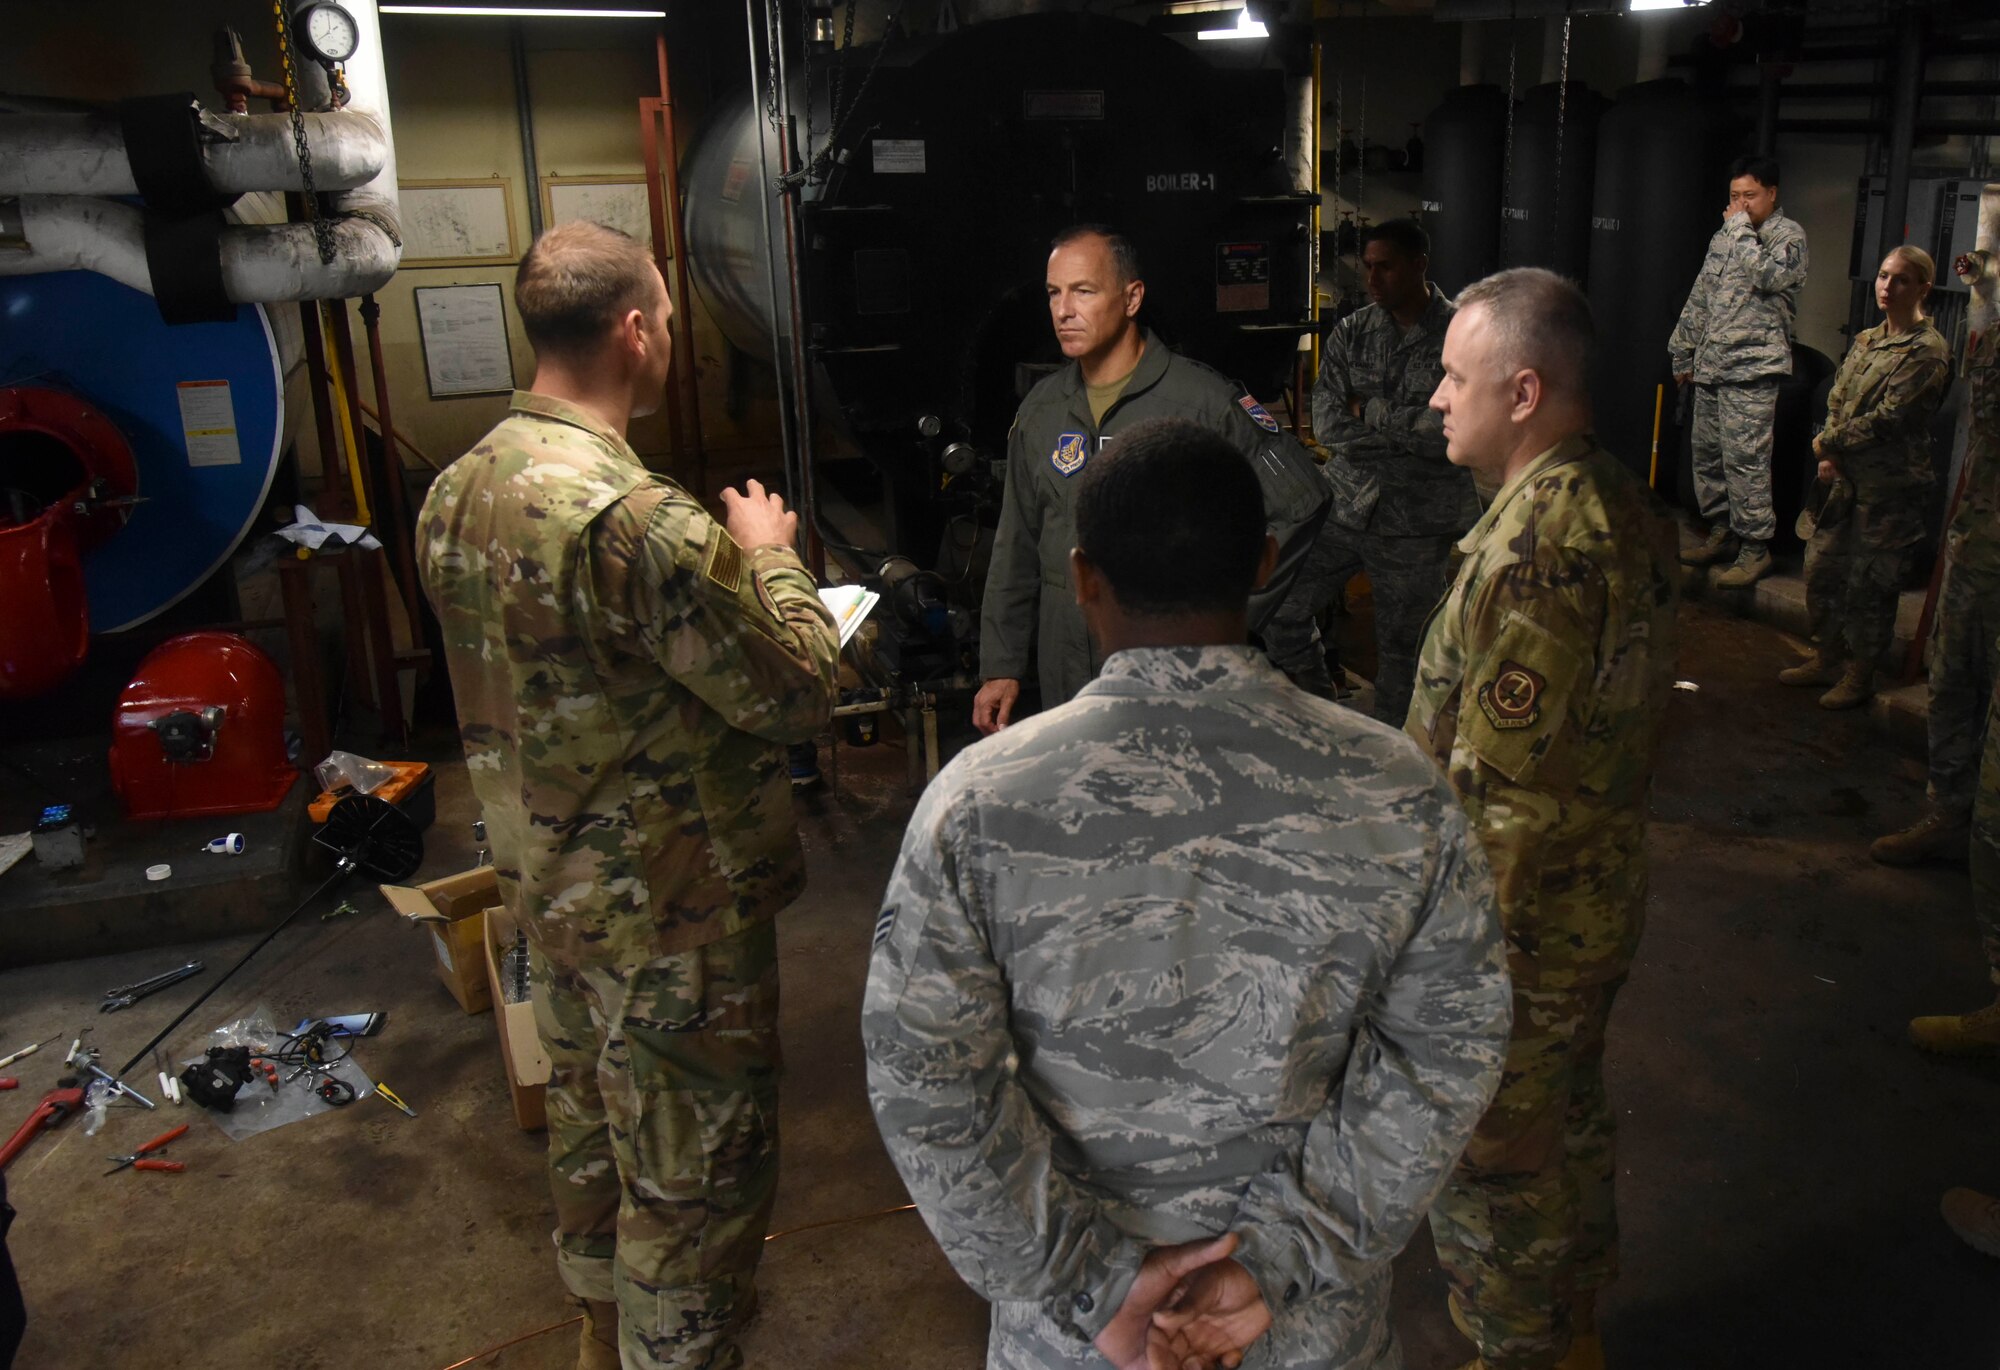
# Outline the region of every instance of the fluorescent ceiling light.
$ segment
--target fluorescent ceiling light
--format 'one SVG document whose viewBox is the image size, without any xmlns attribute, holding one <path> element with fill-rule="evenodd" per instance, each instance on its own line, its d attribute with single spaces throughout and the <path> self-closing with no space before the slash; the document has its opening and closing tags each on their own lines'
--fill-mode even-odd
<svg viewBox="0 0 2000 1370">
<path fill-rule="evenodd" d="M 1635 13 L 1641 12 L 1705 7 L 1707 0 L 1628 0 L 1628 10 Z"/>
<path fill-rule="evenodd" d="M 379 7 L 380 13 L 404 15 L 474 16 L 520 18 L 534 17 L 549 18 L 665 18 L 666 11 L 653 9 L 577 9 L 506 6 L 385 5 Z"/>
<path fill-rule="evenodd" d="M 1269 37 L 1265 23 L 1254 20 L 1247 8 L 1240 12 L 1237 24 L 1232 28 L 1201 30 L 1196 37 L 1201 40 L 1221 40 L 1260 39 Z"/>
</svg>

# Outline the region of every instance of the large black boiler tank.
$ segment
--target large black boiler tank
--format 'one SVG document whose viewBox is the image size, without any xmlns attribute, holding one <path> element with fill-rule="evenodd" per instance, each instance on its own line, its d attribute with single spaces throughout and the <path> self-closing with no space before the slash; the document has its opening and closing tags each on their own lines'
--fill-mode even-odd
<svg viewBox="0 0 2000 1370">
<path fill-rule="evenodd" d="M 823 402 L 830 397 L 849 435 L 888 478 L 895 549 L 930 564 L 954 508 L 947 479 L 999 459 L 1025 388 L 1060 362 L 1045 301 L 1045 268 L 1051 237 L 1077 222 L 1107 222 L 1135 241 L 1147 289 L 1140 318 L 1171 346 L 1241 381 L 1261 398 L 1272 398 L 1290 376 L 1300 335 L 1310 328 L 1310 214 L 1317 197 L 1294 185 L 1286 162 L 1287 86 L 1280 70 L 1217 68 L 1174 40 L 1122 21 L 1068 13 L 1031 15 L 967 27 L 926 47 L 903 42 L 890 51 L 849 118 L 823 186 L 808 192 L 802 211 L 803 331 Z M 733 342 L 756 355 L 770 355 L 769 285 L 754 113 L 746 103 L 715 121 L 691 158 L 687 197 L 691 260 L 700 290 Z M 861 79 L 872 54 L 857 49 L 844 79 L 850 91 Z"/>
</svg>

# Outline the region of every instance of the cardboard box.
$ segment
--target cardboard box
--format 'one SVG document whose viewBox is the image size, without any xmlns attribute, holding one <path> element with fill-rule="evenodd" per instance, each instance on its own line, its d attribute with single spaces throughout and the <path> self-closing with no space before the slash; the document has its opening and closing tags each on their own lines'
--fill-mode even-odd
<svg viewBox="0 0 2000 1370">
<path fill-rule="evenodd" d="M 501 965 L 507 949 L 514 941 L 515 928 L 510 914 L 496 907 L 484 920 L 484 962 L 488 990 L 495 1012 L 503 1064 L 517 1123 L 523 1130 L 536 1131 L 546 1127 L 546 1089 L 553 1068 L 538 1036 L 532 998 L 510 1004 L 502 987 Z"/>
<path fill-rule="evenodd" d="M 490 981 L 485 968 L 485 912 L 498 904 L 497 881 L 492 866 L 484 866 L 413 886 L 380 885 L 378 889 L 399 914 L 422 926 L 431 940 L 440 978 L 467 1014 L 478 1014 L 494 1006 Z"/>
</svg>

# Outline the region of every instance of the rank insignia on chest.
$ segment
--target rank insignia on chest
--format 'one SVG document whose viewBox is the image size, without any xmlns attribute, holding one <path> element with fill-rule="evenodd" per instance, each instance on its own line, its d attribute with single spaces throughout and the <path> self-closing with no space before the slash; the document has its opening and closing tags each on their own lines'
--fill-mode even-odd
<svg viewBox="0 0 2000 1370">
<path fill-rule="evenodd" d="M 1502 660 L 1494 679 L 1478 688 L 1478 702 L 1489 723 L 1498 731 L 1532 727 L 1540 718 L 1539 696 L 1546 683 L 1541 675 L 1511 660 Z"/>
<path fill-rule="evenodd" d="M 1261 427 L 1274 434 L 1281 432 L 1280 424 L 1253 397 L 1246 393 L 1238 398 L 1237 402 L 1250 418 Z"/>
<path fill-rule="evenodd" d="M 1072 476 L 1085 465 L 1089 455 L 1089 441 L 1086 433 L 1066 432 L 1059 436 L 1049 458 L 1055 472 L 1067 478 Z"/>
</svg>

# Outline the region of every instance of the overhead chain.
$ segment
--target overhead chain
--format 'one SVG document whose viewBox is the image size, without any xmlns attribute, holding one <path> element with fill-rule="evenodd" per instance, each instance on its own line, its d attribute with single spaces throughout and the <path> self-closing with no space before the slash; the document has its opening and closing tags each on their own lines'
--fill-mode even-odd
<svg viewBox="0 0 2000 1370">
<path fill-rule="evenodd" d="M 1552 265 L 1560 267 L 1560 225 L 1567 221 L 1562 209 L 1562 173 L 1567 150 L 1565 146 L 1567 92 L 1570 58 L 1571 18 L 1564 16 L 1559 84 L 1559 99 L 1555 146 L 1554 194 L 1550 227 L 1550 259 Z"/>
<path fill-rule="evenodd" d="M 335 256 L 332 222 L 320 211 L 295 66 L 294 46 L 288 0 L 272 0 L 296 155 L 300 167 L 303 193 L 302 197 L 321 263 L 331 264 Z M 346 86 L 342 82 L 337 88 L 344 92 Z"/>
<path fill-rule="evenodd" d="M 1366 115 L 1367 77 L 1364 70 L 1361 81 L 1357 122 L 1357 179 L 1355 203 L 1357 235 L 1356 246 L 1359 252 L 1359 230 L 1365 219 Z"/>
<path fill-rule="evenodd" d="M 810 177 L 823 174 L 828 169 L 853 114 L 861 105 L 874 79 L 882 59 L 890 45 L 891 36 L 897 29 L 909 0 L 904 0 L 885 17 L 883 34 L 878 41 L 869 66 L 856 90 L 853 101 L 837 120 L 818 159 L 798 168 L 788 175 L 777 178 L 780 191 L 803 183 Z M 850 9 L 849 26 L 851 35 L 852 8 Z M 775 113 L 771 117 L 775 126 Z"/>
</svg>

